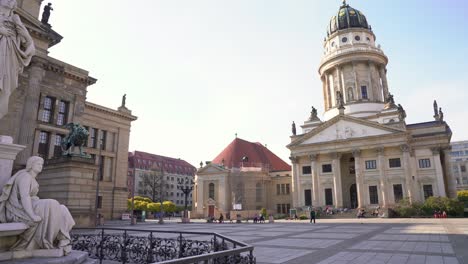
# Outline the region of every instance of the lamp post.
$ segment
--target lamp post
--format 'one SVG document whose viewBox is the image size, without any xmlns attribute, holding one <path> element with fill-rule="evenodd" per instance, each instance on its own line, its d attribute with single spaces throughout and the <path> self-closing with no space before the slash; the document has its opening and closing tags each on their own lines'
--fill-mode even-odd
<svg viewBox="0 0 468 264">
<path fill-rule="evenodd" d="M 184 193 L 185 197 L 185 202 L 183 218 L 182 222 L 186 222 L 188 217 L 187 216 L 187 211 L 188 195 L 192 192 L 193 188 L 193 187 L 186 186 L 182 185 L 184 184 L 184 179 L 180 178 L 177 179 L 179 189 Z M 192 183 L 193 185 L 193 180 Z"/>
<path fill-rule="evenodd" d="M 135 225 L 136 222 L 134 216 L 135 212 L 134 211 L 134 205 L 135 189 L 135 185 L 136 171 L 135 162 L 136 164 L 135 157 L 133 157 L 133 177 L 132 182 L 133 180 L 132 192 L 131 209 L 131 225 Z"/>
<path fill-rule="evenodd" d="M 99 220 L 100 216 L 98 212 L 99 202 L 99 196 L 100 182 L 102 175 L 102 167 L 101 169 L 102 163 L 102 155 L 101 157 L 102 151 L 102 135 L 99 140 L 99 148 L 98 167 L 97 179 L 96 188 L 95 207 L 95 226 L 98 226 L 99 224 Z"/>
<path fill-rule="evenodd" d="M 161 162 L 161 172 L 159 185 L 160 189 L 159 195 L 160 205 L 160 217 L 158 223 L 159 224 L 164 224 L 164 216 L 163 199 L 163 193 L 164 175 L 164 162 Z"/>
</svg>

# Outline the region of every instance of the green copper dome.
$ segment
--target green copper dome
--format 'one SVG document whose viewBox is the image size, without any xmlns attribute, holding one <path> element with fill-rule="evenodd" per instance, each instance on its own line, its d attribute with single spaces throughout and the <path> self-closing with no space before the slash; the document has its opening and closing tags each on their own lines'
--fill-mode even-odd
<svg viewBox="0 0 468 264">
<path fill-rule="evenodd" d="M 337 15 L 333 16 L 330 21 L 327 32 L 328 35 L 335 33 L 337 31 L 350 28 L 362 28 L 371 30 L 371 27 L 368 25 L 367 20 L 363 13 L 358 10 L 351 7 L 344 0 L 343 4 L 340 8 Z"/>
</svg>

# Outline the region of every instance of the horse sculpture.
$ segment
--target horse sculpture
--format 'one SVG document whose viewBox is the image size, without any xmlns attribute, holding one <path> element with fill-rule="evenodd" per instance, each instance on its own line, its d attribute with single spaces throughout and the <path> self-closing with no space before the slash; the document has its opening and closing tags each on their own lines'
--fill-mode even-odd
<svg viewBox="0 0 468 264">
<path fill-rule="evenodd" d="M 80 156 L 86 156 L 86 155 L 83 151 L 83 147 L 87 141 L 89 134 L 89 133 L 84 127 L 79 124 L 75 123 L 70 123 L 65 126 L 65 127 L 69 129 L 69 134 L 65 137 L 62 139 L 61 146 L 63 153 L 63 155 L 72 155 L 74 151 L 74 147 L 78 145 L 80 152 Z"/>
</svg>

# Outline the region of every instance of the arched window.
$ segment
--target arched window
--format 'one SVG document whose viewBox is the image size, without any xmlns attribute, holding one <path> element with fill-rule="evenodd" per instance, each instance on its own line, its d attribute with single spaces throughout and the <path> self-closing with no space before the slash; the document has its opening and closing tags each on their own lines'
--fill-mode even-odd
<svg viewBox="0 0 468 264">
<path fill-rule="evenodd" d="M 214 183 L 210 183 L 209 186 L 209 198 L 213 199 L 214 201 L 215 197 L 215 187 Z"/>
<path fill-rule="evenodd" d="M 256 202 L 261 202 L 262 200 L 262 185 L 261 183 L 257 183 L 256 186 Z"/>
</svg>

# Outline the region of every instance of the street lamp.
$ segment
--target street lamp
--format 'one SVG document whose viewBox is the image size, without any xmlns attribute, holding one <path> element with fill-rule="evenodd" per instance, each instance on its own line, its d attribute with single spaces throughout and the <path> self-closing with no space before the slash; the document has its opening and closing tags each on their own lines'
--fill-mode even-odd
<svg viewBox="0 0 468 264">
<path fill-rule="evenodd" d="M 184 193 L 185 197 L 185 202 L 184 213 L 183 218 L 184 218 L 182 222 L 185 222 L 188 217 L 187 216 L 187 211 L 188 195 L 192 192 L 193 188 L 192 186 L 184 186 L 184 179 L 182 178 L 178 178 L 177 180 L 179 189 Z M 192 185 L 193 185 L 193 180 L 192 183 L 191 181 Z"/>
<path fill-rule="evenodd" d="M 99 140 L 99 147 L 98 166 L 97 180 L 96 187 L 95 207 L 95 226 L 98 226 L 99 224 L 99 216 L 100 216 L 98 212 L 99 202 L 99 197 L 100 181 L 102 176 L 103 178 L 102 171 L 102 155 L 101 157 L 102 151 L 102 147 L 103 145 L 102 138 L 103 140 L 102 135 Z"/>
<path fill-rule="evenodd" d="M 134 216 L 135 213 L 134 208 L 135 189 L 135 185 L 136 171 L 136 165 L 135 167 L 136 161 L 134 156 L 133 161 L 133 177 L 132 182 L 133 180 L 132 191 L 131 209 L 132 213 L 131 214 L 131 225 L 135 225 L 136 223 Z"/>
</svg>

